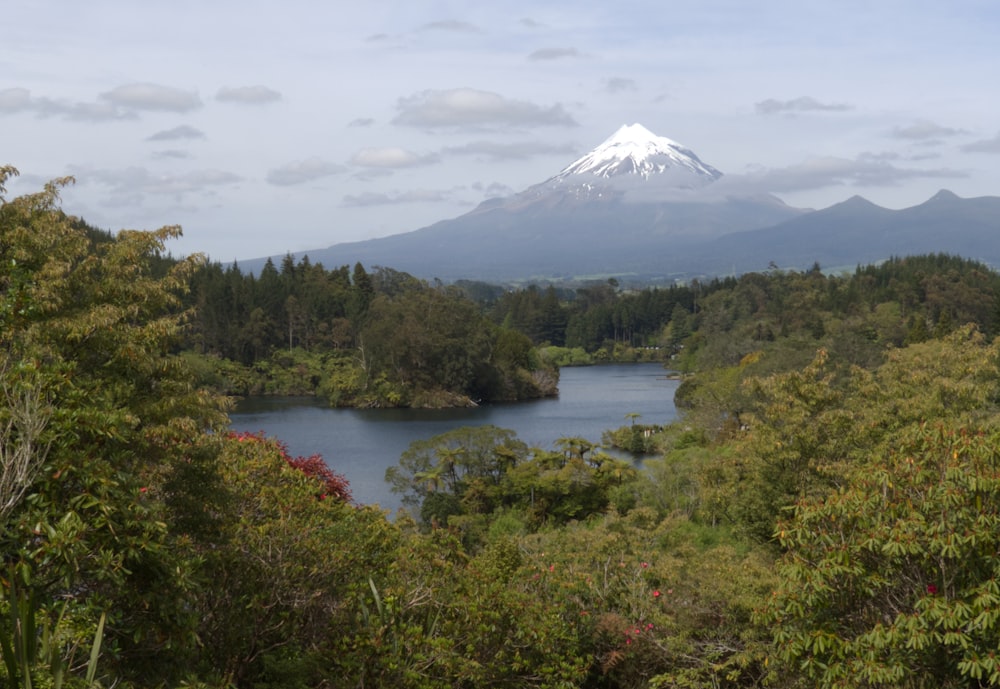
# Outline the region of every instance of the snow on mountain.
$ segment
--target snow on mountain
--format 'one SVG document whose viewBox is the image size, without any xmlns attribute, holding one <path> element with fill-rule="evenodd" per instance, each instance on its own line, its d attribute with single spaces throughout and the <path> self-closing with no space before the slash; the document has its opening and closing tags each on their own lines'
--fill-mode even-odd
<svg viewBox="0 0 1000 689">
<path fill-rule="evenodd" d="M 701 186 L 722 176 L 720 171 L 702 162 L 695 153 L 681 144 L 666 137 L 657 136 L 640 124 L 624 125 L 610 137 L 594 149 L 565 168 L 548 182 L 582 182 L 581 177 L 596 177 L 607 180 L 624 175 L 638 176 L 646 180 L 661 175 L 668 175 L 677 180 L 679 187 Z"/>
</svg>

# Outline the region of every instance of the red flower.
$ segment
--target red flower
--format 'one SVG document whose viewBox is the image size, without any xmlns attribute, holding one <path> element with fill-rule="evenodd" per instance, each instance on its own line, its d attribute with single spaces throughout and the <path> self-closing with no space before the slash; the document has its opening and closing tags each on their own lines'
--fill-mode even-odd
<svg viewBox="0 0 1000 689">
<path fill-rule="evenodd" d="M 931 595 L 934 595 L 938 593 L 938 588 L 933 584 L 929 584 L 926 588 L 927 593 Z"/>
<path fill-rule="evenodd" d="M 660 597 L 661 593 L 659 590 L 655 590 L 653 593 L 654 598 L 656 598 Z"/>
<path fill-rule="evenodd" d="M 140 493 L 145 493 L 148 491 L 148 487 L 144 486 L 138 489 Z"/>
</svg>

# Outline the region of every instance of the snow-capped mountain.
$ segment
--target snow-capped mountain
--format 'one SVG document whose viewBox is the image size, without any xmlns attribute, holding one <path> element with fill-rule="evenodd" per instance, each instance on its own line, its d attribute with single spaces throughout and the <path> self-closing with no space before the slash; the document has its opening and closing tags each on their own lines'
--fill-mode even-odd
<svg viewBox="0 0 1000 689">
<path fill-rule="evenodd" d="M 502 204 L 514 207 L 541 202 L 548 206 L 569 203 L 623 201 L 661 202 L 671 195 L 683 196 L 707 186 L 723 175 L 720 171 L 700 160 L 694 152 L 676 141 L 656 135 L 640 124 L 624 125 L 601 144 L 548 179 L 504 200 L 485 204 L 491 206 Z"/>
<path fill-rule="evenodd" d="M 655 176 L 680 172 L 690 175 L 689 181 L 700 185 L 717 179 L 723 175 L 719 170 L 702 162 L 694 152 L 681 144 L 666 137 L 657 136 L 640 124 L 623 125 L 610 137 L 594 149 L 569 165 L 549 181 L 576 181 L 581 177 L 593 177 L 608 179 L 623 175 L 637 175 L 645 180 Z"/>
</svg>

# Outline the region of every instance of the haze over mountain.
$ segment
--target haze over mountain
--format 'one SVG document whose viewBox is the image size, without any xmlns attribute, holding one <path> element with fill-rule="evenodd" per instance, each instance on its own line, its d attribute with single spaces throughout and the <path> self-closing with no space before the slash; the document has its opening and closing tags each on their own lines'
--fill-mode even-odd
<svg viewBox="0 0 1000 689">
<path fill-rule="evenodd" d="M 551 280 L 611 276 L 632 276 L 648 280 L 667 280 L 764 270 L 773 264 L 787 268 L 806 268 L 817 262 L 824 266 L 852 266 L 898 255 L 946 251 L 1000 265 L 1000 198 L 962 199 L 944 190 L 920 206 L 898 211 L 882 208 L 858 196 L 820 211 L 791 208 L 773 195 L 737 193 L 738 186 L 717 183 L 724 175 L 681 144 L 654 134 L 640 124 L 624 125 L 608 139 L 552 177 L 511 196 L 487 201 L 463 215 L 403 234 L 360 242 L 344 243 L 296 254 L 331 267 L 359 262 L 367 266 L 386 266 L 428 279 Z M 253 272 L 263 266 L 264 258 L 240 264 Z"/>
</svg>

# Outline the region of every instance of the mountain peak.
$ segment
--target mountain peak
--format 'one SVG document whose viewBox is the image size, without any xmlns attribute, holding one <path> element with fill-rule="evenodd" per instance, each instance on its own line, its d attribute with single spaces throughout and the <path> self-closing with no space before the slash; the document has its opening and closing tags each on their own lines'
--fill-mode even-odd
<svg viewBox="0 0 1000 689">
<path fill-rule="evenodd" d="M 947 189 L 941 189 L 925 203 L 937 203 L 952 202 L 957 200 L 961 200 L 959 196 Z"/>
<path fill-rule="evenodd" d="M 666 137 L 658 136 L 639 123 L 621 126 L 614 134 L 594 149 L 569 165 L 550 181 L 554 181 L 581 176 L 608 179 L 624 175 L 637 176 L 646 179 L 656 176 L 668 175 L 676 178 L 678 188 L 698 186 L 722 177 L 722 172 L 702 162 L 695 153 L 681 144 Z"/>
</svg>

